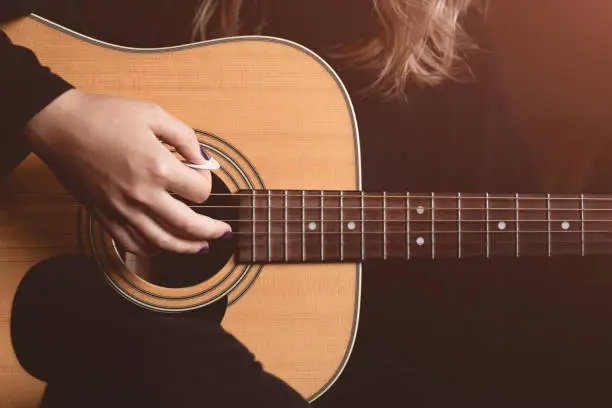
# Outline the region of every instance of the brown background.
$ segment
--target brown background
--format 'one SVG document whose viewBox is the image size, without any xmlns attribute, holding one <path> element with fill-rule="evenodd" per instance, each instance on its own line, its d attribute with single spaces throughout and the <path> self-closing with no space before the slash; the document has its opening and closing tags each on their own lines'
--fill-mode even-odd
<svg viewBox="0 0 612 408">
<path fill-rule="evenodd" d="M 499 62 L 511 117 L 519 135 L 529 141 L 532 156 L 541 171 L 538 175 L 545 190 L 582 190 L 587 187 L 587 179 L 601 176 L 601 167 L 612 155 L 609 140 L 612 118 L 609 113 L 612 97 L 612 83 L 609 78 L 612 70 L 612 2 L 604 0 L 494 0 L 491 5 L 488 22 Z"/>
</svg>

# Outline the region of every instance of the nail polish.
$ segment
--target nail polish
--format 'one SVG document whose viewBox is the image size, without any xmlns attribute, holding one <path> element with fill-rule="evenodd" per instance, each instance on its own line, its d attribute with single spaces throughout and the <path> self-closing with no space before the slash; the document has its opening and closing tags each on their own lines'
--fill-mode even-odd
<svg viewBox="0 0 612 408">
<path fill-rule="evenodd" d="M 209 253 L 210 251 L 210 247 L 208 246 L 206 246 L 202 248 L 201 249 L 197 254 L 200 255 L 204 255 Z"/>
<path fill-rule="evenodd" d="M 207 160 L 211 160 L 211 156 L 207 153 L 204 147 L 205 146 L 200 146 L 200 149 L 203 157 Z"/>
<path fill-rule="evenodd" d="M 232 231 L 228 231 L 226 232 L 222 235 L 221 239 L 226 240 L 231 239 L 233 235 Z"/>
</svg>

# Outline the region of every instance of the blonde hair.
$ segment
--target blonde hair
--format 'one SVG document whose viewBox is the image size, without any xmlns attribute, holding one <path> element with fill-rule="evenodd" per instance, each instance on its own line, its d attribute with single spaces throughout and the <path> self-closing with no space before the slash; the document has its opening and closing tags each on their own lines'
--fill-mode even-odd
<svg viewBox="0 0 612 408">
<path fill-rule="evenodd" d="M 434 85 L 448 78 L 456 78 L 458 63 L 463 62 L 462 51 L 472 46 L 461 24 L 460 18 L 471 7 L 475 0 L 371 0 L 379 25 L 378 35 L 359 44 L 339 45 L 329 50 L 329 56 L 339 58 L 357 67 L 374 71 L 376 78 L 367 90 L 377 90 L 385 96 L 403 96 L 408 84 L 413 83 L 417 84 Z M 241 13 L 245 0 L 203 0 L 194 19 L 194 35 L 206 40 L 210 35 L 210 24 L 213 17 L 218 17 L 218 28 L 222 36 L 233 36 L 243 34 Z M 261 23 L 255 30 L 254 34 L 261 33 L 264 27 L 264 16 L 262 16 Z"/>
</svg>

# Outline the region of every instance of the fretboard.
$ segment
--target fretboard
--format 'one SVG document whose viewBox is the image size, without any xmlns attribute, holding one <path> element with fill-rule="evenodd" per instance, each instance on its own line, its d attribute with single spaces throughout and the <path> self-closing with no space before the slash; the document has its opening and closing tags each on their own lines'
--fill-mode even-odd
<svg viewBox="0 0 612 408">
<path fill-rule="evenodd" d="M 519 257 L 527 256 L 596 255 L 612 254 L 612 196 L 581 195 L 519 194 L 366 193 L 358 191 L 282 191 L 242 191 L 237 194 L 238 218 L 235 223 L 238 262 L 264 263 L 287 262 L 329 262 L 358 261 L 371 259 L 454 258 L 506 256 Z"/>
</svg>

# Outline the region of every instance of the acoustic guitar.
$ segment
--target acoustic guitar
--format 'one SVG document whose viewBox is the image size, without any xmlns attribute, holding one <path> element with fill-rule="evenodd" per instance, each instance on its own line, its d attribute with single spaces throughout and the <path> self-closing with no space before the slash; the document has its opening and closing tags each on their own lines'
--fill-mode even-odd
<svg viewBox="0 0 612 408">
<path fill-rule="evenodd" d="M 178 282 L 161 275 L 139 273 L 138 260 L 124 251 L 76 201 L 69 195 L 39 159 L 30 155 L 3 183 L 0 207 L 0 246 L 1 358 L 0 395 L 39 391 L 41 386 L 20 370 L 11 349 L 8 328 L 11 301 L 18 282 L 32 264 L 61 253 L 83 253 L 95 258 L 109 285 L 127 300 L 161 313 L 175 313 L 226 302 L 223 326 L 247 345 L 268 370 L 287 382 L 312 402 L 326 392 L 340 376 L 350 356 L 357 333 L 360 305 L 361 261 L 373 259 L 454 258 L 471 257 L 585 255 L 609 253 L 612 245 L 612 197 L 586 195 L 564 196 L 552 195 L 379 192 L 362 192 L 358 125 L 349 96 L 339 77 L 318 55 L 297 44 L 277 38 L 258 36 L 234 37 L 163 49 L 133 49 L 93 40 L 34 15 L 2 27 L 15 42 L 34 50 L 42 62 L 82 90 L 153 101 L 196 129 L 201 143 L 219 163 L 211 198 L 203 204 L 189 203 L 195 210 L 229 222 L 234 230 L 233 240 L 214 247 L 211 255 L 176 260 L 172 275 L 183 277 Z M 176 264 L 185 266 L 185 274 L 176 272 Z"/>
</svg>

